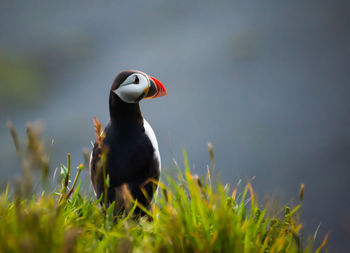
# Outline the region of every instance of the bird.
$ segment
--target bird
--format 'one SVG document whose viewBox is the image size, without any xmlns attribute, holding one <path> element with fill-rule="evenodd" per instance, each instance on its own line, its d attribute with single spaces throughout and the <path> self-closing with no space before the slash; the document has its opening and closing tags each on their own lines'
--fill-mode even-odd
<svg viewBox="0 0 350 253">
<path fill-rule="evenodd" d="M 152 99 L 167 95 L 167 92 L 163 84 L 155 78 L 137 70 L 127 70 L 119 73 L 115 78 L 110 90 L 109 97 L 109 109 L 110 119 L 105 128 L 101 134 L 103 137 L 101 141 L 96 140 L 93 147 L 90 158 L 90 175 L 93 188 L 97 198 L 106 195 L 107 206 L 115 201 L 114 215 L 119 215 L 126 211 L 130 210 L 130 199 L 136 201 L 139 205 L 135 208 L 134 213 L 142 216 L 146 214 L 140 206 L 145 208 L 149 208 L 156 190 L 161 171 L 161 160 L 157 140 L 154 131 L 148 122 L 144 119 L 140 109 L 139 102 L 143 99 Z M 108 178 L 108 184 L 104 181 Z"/>
</svg>

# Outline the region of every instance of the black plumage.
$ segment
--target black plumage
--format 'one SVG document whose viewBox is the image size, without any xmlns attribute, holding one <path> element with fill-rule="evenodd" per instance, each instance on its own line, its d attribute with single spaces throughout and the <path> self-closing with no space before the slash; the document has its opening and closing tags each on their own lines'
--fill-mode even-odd
<svg viewBox="0 0 350 253">
<path fill-rule="evenodd" d="M 115 79 L 110 91 L 109 104 L 110 118 L 109 122 L 104 130 L 104 138 L 100 147 L 96 141 L 91 155 L 90 166 L 90 171 L 92 183 L 98 199 L 104 192 L 104 177 L 102 172 L 103 166 L 101 159 L 102 152 L 105 152 L 106 158 L 105 166 L 106 174 L 109 175 L 109 187 L 107 191 L 107 198 L 108 204 L 116 201 L 115 213 L 118 214 L 128 208 L 130 195 L 146 208 L 150 205 L 156 186 L 150 179 L 158 181 L 160 174 L 160 158 L 156 141 L 152 143 L 151 137 L 155 135 L 149 136 L 149 131 L 145 124 L 149 124 L 143 119 L 138 102 L 130 103 L 125 102 L 114 92 L 123 82 L 127 78 L 131 75 L 136 73 L 145 74 L 140 71 L 122 71 Z M 136 208 L 135 213 L 143 214 L 140 208 Z M 143 94 L 141 98 L 149 94 Z"/>
</svg>

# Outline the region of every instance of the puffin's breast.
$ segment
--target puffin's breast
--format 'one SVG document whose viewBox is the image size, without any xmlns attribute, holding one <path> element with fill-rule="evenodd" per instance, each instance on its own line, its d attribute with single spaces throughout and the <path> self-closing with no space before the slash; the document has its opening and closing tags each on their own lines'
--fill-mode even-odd
<svg viewBox="0 0 350 253">
<path fill-rule="evenodd" d="M 161 169 L 161 160 L 159 151 L 158 144 L 155 134 L 152 128 L 148 122 L 144 119 L 144 125 L 145 133 L 149 140 L 151 141 L 154 151 L 153 153 L 155 161 L 158 163 L 159 169 L 159 173 Z"/>
</svg>

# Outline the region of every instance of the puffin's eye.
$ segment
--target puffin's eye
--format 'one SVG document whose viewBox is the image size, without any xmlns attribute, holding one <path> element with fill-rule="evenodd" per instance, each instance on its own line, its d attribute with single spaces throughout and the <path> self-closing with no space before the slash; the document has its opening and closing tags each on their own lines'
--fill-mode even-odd
<svg viewBox="0 0 350 253">
<path fill-rule="evenodd" d="M 139 77 L 137 76 L 136 75 L 134 83 L 137 84 L 139 84 Z"/>
</svg>

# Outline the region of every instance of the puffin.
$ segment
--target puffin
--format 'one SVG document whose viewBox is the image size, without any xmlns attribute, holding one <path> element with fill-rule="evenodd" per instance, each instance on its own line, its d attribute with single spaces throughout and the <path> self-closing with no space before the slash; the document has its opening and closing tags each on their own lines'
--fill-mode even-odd
<svg viewBox="0 0 350 253">
<path fill-rule="evenodd" d="M 110 119 L 102 133 L 103 137 L 101 141 L 96 140 L 93 147 L 90 158 L 90 175 L 93 188 L 97 198 L 100 198 L 106 190 L 107 206 L 115 201 L 114 215 L 118 215 L 128 211 L 132 205 L 132 201 L 137 201 L 138 204 L 133 213 L 142 216 L 146 213 L 139 207 L 149 208 L 152 201 L 153 196 L 156 191 L 161 169 L 161 160 L 156 137 L 154 132 L 149 123 L 144 119 L 140 109 L 139 102 L 143 99 L 151 99 L 167 95 L 165 87 L 159 80 L 140 71 L 136 70 L 127 70 L 119 73 L 115 78 L 110 90 L 109 97 L 109 109 Z M 109 182 L 106 187 L 105 180 L 107 177 Z"/>
</svg>

